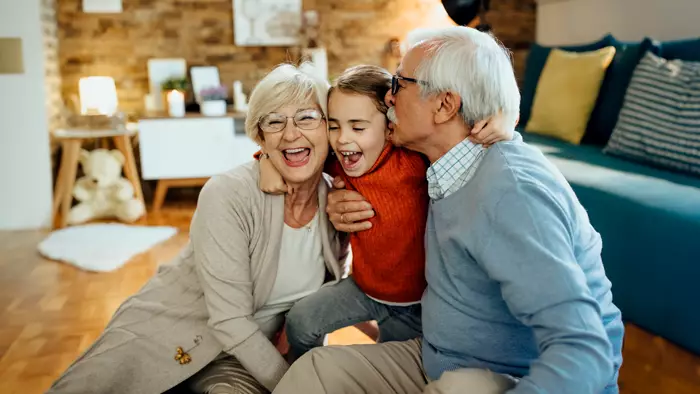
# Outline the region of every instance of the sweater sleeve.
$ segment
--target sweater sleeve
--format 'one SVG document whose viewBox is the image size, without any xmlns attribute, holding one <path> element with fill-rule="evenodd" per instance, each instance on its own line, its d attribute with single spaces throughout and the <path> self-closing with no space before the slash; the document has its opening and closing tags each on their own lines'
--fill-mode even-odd
<svg viewBox="0 0 700 394">
<path fill-rule="evenodd" d="M 207 183 L 201 192 L 191 226 L 190 235 L 194 250 L 197 269 L 209 314 L 208 324 L 216 338 L 224 345 L 224 351 L 236 357 L 251 375 L 271 392 L 289 366 L 273 345 L 261 331 L 258 325 L 253 319 L 253 287 L 250 270 L 249 235 L 250 230 L 247 226 L 244 213 L 249 203 L 240 195 L 242 188 L 230 184 L 227 178 L 215 177 Z"/>
<path fill-rule="evenodd" d="M 599 394 L 614 376 L 612 347 L 604 328 L 599 305 L 591 293 L 586 277 L 574 254 L 572 217 L 550 193 L 537 185 L 521 182 L 516 190 L 505 192 L 499 201 L 488 210 L 481 246 L 475 253 L 475 258 L 492 280 L 499 282 L 503 298 L 511 312 L 519 321 L 533 329 L 540 355 L 530 366 L 529 374 L 521 379 L 510 394 Z"/>
</svg>

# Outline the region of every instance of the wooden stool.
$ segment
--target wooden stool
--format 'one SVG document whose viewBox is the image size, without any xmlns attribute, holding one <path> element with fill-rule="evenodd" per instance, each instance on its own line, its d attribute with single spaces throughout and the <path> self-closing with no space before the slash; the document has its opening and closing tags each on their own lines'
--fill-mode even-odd
<svg viewBox="0 0 700 394">
<path fill-rule="evenodd" d="M 58 130 L 53 133 L 53 137 L 62 144 L 62 156 L 54 193 L 53 208 L 53 214 L 54 222 L 59 208 L 61 208 L 60 220 L 57 227 L 62 228 L 66 226 L 69 212 L 72 205 L 73 197 L 72 193 L 79 163 L 80 152 L 83 141 L 98 138 L 111 138 L 118 150 L 122 152 L 125 158 L 124 173 L 127 179 L 132 183 L 136 198 L 145 204 L 141 185 L 136 165 L 130 137 L 136 134 L 136 130 L 132 128 L 126 131 L 112 130 L 101 130 L 97 131 L 73 129 L 67 130 Z"/>
</svg>

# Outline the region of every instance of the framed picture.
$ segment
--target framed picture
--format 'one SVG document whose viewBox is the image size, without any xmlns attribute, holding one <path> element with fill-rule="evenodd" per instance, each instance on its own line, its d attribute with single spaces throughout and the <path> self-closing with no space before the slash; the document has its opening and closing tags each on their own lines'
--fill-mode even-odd
<svg viewBox="0 0 700 394">
<path fill-rule="evenodd" d="M 174 78 L 186 78 L 187 74 L 187 63 L 185 59 L 179 58 L 154 58 L 148 60 L 148 67 L 149 85 L 150 91 L 147 109 L 156 110 L 164 110 L 165 107 L 161 99 L 161 84 L 167 80 Z"/>
<path fill-rule="evenodd" d="M 120 13 L 123 11 L 122 0 L 83 0 L 83 12 L 90 13 Z"/>
<path fill-rule="evenodd" d="M 203 89 L 220 86 L 221 85 L 218 67 L 212 66 L 196 66 L 190 68 L 190 77 L 192 88 L 196 102 L 200 104 L 200 93 Z"/>
<path fill-rule="evenodd" d="M 302 0 L 233 0 L 234 43 L 239 46 L 294 46 L 298 44 L 302 20 Z"/>
</svg>

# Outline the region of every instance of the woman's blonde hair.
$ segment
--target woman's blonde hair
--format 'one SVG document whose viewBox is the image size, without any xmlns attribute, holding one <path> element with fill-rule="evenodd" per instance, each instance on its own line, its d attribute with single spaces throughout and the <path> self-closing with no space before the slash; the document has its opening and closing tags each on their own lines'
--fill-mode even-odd
<svg viewBox="0 0 700 394">
<path fill-rule="evenodd" d="M 327 100 L 329 85 L 328 81 L 320 78 L 317 71 L 311 63 L 304 63 L 297 67 L 291 64 L 283 64 L 276 67 L 257 83 L 250 96 L 245 124 L 246 135 L 260 145 L 264 139 L 258 123 L 262 117 L 287 105 L 300 105 L 311 102 L 318 104 L 326 118 L 327 116 Z"/>
<path fill-rule="evenodd" d="M 351 93 L 363 95 L 371 99 L 378 110 L 384 114 L 389 110 L 384 99 L 391 87 L 392 79 L 392 75 L 386 70 L 378 66 L 368 65 L 358 65 L 346 69 L 334 82 L 329 91 L 329 96 L 335 89 L 345 93 Z"/>
</svg>

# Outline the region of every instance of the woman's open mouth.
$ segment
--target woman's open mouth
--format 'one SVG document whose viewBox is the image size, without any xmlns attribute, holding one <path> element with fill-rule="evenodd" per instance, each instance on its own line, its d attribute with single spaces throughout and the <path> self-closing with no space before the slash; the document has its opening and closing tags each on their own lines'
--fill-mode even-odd
<svg viewBox="0 0 700 394">
<path fill-rule="evenodd" d="M 285 160 L 286 164 L 292 167 L 298 167 L 303 166 L 309 162 L 311 148 L 292 148 L 288 149 L 282 150 L 282 153 Z"/>
<path fill-rule="evenodd" d="M 346 170 L 351 170 L 357 167 L 360 161 L 363 156 L 362 152 L 354 151 L 340 151 L 341 157 L 341 163 Z"/>
</svg>

